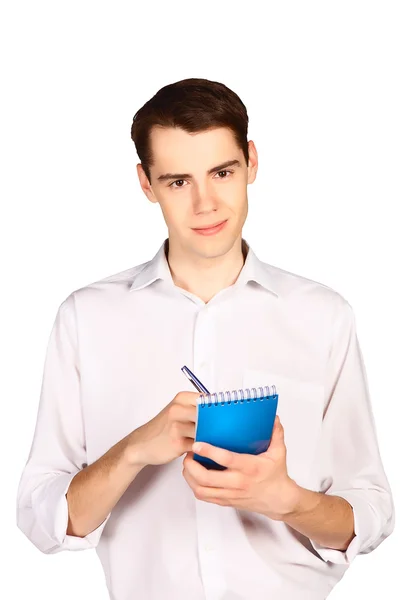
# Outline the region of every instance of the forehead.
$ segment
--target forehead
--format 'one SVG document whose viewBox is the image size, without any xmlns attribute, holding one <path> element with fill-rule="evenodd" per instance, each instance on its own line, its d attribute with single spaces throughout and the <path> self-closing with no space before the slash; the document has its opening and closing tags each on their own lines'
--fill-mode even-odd
<svg viewBox="0 0 400 600">
<path fill-rule="evenodd" d="M 150 141 L 154 162 L 153 170 L 156 175 L 164 171 L 182 171 L 193 172 L 209 168 L 230 159 L 241 159 L 241 151 L 237 144 L 232 131 L 224 127 L 193 133 L 189 133 L 180 128 L 170 128 L 153 127 L 150 136 Z"/>
</svg>

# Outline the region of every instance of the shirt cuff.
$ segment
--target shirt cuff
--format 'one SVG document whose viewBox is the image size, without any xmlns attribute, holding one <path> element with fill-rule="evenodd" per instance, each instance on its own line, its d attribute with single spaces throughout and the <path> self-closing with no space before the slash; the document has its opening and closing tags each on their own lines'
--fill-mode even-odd
<svg viewBox="0 0 400 600">
<path fill-rule="evenodd" d="M 84 537 L 73 536 L 66 533 L 68 525 L 68 505 L 66 495 L 69 488 L 70 484 L 76 473 L 57 475 L 47 481 L 32 492 L 32 508 L 38 523 L 43 532 L 51 541 L 53 546 L 56 544 L 56 549 L 53 547 L 51 551 L 70 550 L 81 550 L 95 548 L 98 544 L 104 528 L 111 514 L 111 511 L 104 521 L 93 531 L 88 534 Z"/>
<path fill-rule="evenodd" d="M 350 543 L 348 547 L 345 551 L 330 548 L 319 544 L 310 539 L 311 544 L 325 562 L 331 562 L 337 564 L 350 564 L 358 554 L 362 552 L 368 545 L 370 541 L 371 519 L 372 518 L 370 506 L 363 498 L 360 498 L 357 492 L 352 490 L 348 491 L 344 491 L 330 492 L 330 495 L 339 496 L 345 499 L 352 506 L 354 521 L 354 530 L 355 536 Z"/>
</svg>

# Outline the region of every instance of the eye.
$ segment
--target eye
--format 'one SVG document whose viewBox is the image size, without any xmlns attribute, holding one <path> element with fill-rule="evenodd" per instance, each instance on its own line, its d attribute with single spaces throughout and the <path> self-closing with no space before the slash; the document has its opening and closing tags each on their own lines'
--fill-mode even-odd
<svg viewBox="0 0 400 600">
<path fill-rule="evenodd" d="M 178 185 L 180 186 L 176 186 L 173 184 L 177 183 L 185 181 L 185 180 L 181 179 L 183 180 L 179 180 L 173 181 L 170 185 L 169 183 L 169 187 L 176 187 L 180 188 L 185 186 Z"/>
<path fill-rule="evenodd" d="M 227 173 L 232 174 L 234 172 L 231 170 L 222 170 L 217 173 L 219 175 L 221 173 Z M 224 177 L 218 177 L 221 178 L 226 178 L 226 176 Z"/>
<path fill-rule="evenodd" d="M 174 185 L 180 183 L 186 181 L 182 179 L 180 180 L 176 180 L 169 184 L 168 183 L 168 187 L 175 188 L 175 189 L 185 187 L 184 185 Z M 226 170 L 222 170 L 216 173 L 216 175 L 220 175 L 222 173 L 229 174 L 233 174 L 233 172 L 232 170 L 228 170 L 224 169 Z M 227 178 L 227 175 L 223 176 L 225 177 L 218 177 L 216 178 L 222 179 Z"/>
</svg>

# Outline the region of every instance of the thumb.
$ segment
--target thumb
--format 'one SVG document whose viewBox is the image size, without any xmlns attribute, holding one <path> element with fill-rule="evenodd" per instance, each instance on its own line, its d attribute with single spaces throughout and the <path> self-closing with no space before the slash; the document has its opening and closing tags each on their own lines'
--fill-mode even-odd
<svg viewBox="0 0 400 600">
<path fill-rule="evenodd" d="M 271 441 L 267 451 L 268 452 L 276 450 L 280 450 L 285 447 L 284 440 L 284 429 L 281 423 L 280 419 L 278 415 L 276 415 L 272 432 Z"/>
</svg>

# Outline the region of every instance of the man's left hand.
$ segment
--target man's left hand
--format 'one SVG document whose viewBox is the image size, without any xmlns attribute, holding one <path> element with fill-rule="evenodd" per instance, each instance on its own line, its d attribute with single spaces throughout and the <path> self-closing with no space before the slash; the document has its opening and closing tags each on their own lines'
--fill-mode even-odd
<svg viewBox="0 0 400 600">
<path fill-rule="evenodd" d="M 236 453 L 202 442 L 199 449 L 194 443 L 192 451 L 201 456 L 206 457 L 227 468 L 223 471 L 207 469 L 193 459 L 193 452 L 188 453 L 183 462 L 183 476 L 193 491 L 197 499 L 223 506 L 229 506 L 263 514 L 274 520 L 282 520 L 287 515 L 294 511 L 297 503 L 299 488 L 295 482 L 287 475 L 286 450 L 283 427 L 278 416 L 276 416 L 270 444 L 266 452 L 256 455 Z"/>
</svg>

